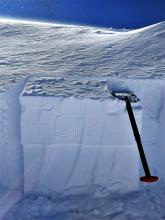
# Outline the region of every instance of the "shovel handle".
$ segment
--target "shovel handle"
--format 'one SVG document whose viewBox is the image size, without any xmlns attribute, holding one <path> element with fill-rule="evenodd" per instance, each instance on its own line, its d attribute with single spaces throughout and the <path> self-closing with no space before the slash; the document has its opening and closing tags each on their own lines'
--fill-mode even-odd
<svg viewBox="0 0 165 220">
<path fill-rule="evenodd" d="M 126 103 L 126 108 L 128 113 L 132 128 L 134 135 L 138 148 L 141 160 L 145 174 L 148 177 L 152 176 L 151 175 L 148 165 L 145 154 L 143 148 L 140 135 L 138 129 L 135 118 L 133 112 L 130 101 L 128 97 L 125 97 L 124 99 Z"/>
</svg>

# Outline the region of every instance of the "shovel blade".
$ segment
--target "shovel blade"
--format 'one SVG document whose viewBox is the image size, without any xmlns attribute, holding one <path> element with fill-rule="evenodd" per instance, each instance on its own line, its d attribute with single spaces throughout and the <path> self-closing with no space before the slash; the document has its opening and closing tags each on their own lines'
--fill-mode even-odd
<svg viewBox="0 0 165 220">
<path fill-rule="evenodd" d="M 142 176 L 144 177 L 140 177 L 140 181 L 148 183 L 156 182 L 160 179 L 156 176 Z"/>
</svg>

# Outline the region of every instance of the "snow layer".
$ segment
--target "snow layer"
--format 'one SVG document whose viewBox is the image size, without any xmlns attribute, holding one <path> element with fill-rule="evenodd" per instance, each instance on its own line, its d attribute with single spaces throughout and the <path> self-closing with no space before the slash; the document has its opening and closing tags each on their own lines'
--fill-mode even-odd
<svg viewBox="0 0 165 220">
<path fill-rule="evenodd" d="M 52 193 L 70 194 L 68 195 L 78 194 L 99 193 L 100 190 L 104 190 L 107 195 L 113 191 L 126 193 L 128 191 L 138 189 L 139 162 L 137 149 L 125 109 L 125 102 L 111 99 L 108 91 L 106 81 L 93 80 L 83 81 L 49 78 L 46 79 L 46 86 L 54 96 L 48 96 L 48 93 L 35 92 L 37 88 L 45 85 L 45 78 L 31 78 L 28 82 L 20 98 L 23 111 L 21 118 L 22 143 L 24 148 L 24 152 L 25 194 L 34 193 L 52 195 Z M 140 122 L 141 111 L 136 111 L 138 121 Z M 83 91 L 85 87 L 87 91 L 79 95 L 79 91 Z M 54 86 L 53 90 L 50 90 L 50 84 Z M 95 94 L 94 99 L 89 96 Z M 127 129 L 124 128 L 127 123 Z"/>
<path fill-rule="evenodd" d="M 120 90 L 123 91 L 132 91 L 140 98 L 143 109 L 142 114 L 142 124 L 141 135 L 143 143 L 152 172 L 156 174 L 165 181 L 165 174 L 164 170 L 165 164 L 165 150 L 164 143 L 165 145 L 164 134 L 165 126 L 164 121 L 165 121 L 164 117 L 165 107 L 165 84 L 164 80 L 156 79 L 152 80 L 152 79 L 123 79 L 111 78 L 109 81 L 109 86 L 112 91 Z"/>
</svg>

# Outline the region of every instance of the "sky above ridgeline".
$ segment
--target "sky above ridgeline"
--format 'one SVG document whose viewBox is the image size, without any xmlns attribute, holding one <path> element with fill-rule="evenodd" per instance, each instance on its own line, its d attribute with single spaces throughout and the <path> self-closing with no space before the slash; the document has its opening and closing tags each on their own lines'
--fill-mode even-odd
<svg viewBox="0 0 165 220">
<path fill-rule="evenodd" d="M 137 28 L 142 27 L 156 23 L 165 20 L 165 0 L 0 0 L 0 17 L 13 17 L 25 19 L 25 18 L 30 19 L 62 22 L 66 23 L 81 24 L 96 26 L 108 27 L 119 28 Z"/>
</svg>

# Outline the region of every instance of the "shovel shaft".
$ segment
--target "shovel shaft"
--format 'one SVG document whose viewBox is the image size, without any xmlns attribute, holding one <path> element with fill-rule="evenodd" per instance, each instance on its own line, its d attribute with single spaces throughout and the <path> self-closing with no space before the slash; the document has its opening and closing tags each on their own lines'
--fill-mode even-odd
<svg viewBox="0 0 165 220">
<path fill-rule="evenodd" d="M 133 112 L 130 101 L 128 97 L 125 97 L 126 107 L 128 113 L 132 128 L 134 135 L 138 148 L 140 156 L 144 171 L 146 176 L 151 176 L 147 161 L 145 155 L 142 144 L 140 135 L 138 129 L 135 118 Z"/>
</svg>

